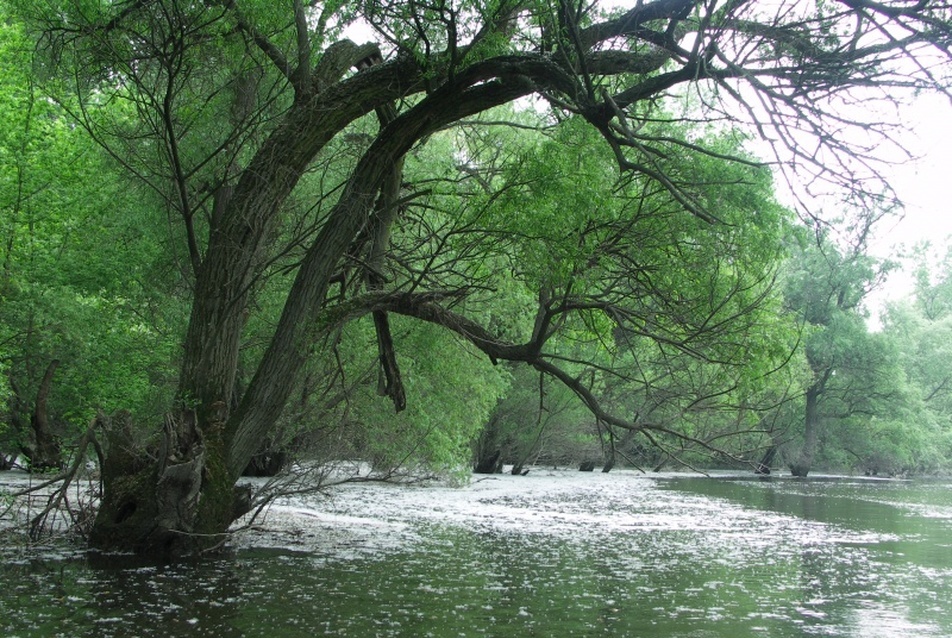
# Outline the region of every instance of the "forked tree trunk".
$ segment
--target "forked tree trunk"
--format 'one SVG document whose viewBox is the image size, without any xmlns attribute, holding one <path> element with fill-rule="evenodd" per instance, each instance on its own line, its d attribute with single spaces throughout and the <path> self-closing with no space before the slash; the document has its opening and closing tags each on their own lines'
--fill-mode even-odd
<svg viewBox="0 0 952 638">
<path fill-rule="evenodd" d="M 94 547 L 154 555 L 176 555 L 215 546 L 246 505 L 248 494 L 235 490 L 235 482 L 275 422 L 294 378 L 271 370 L 259 371 L 255 388 L 277 388 L 278 398 L 267 405 L 265 419 L 251 436 L 239 437 L 241 418 L 236 416 L 230 429 L 231 407 L 241 398 L 234 395 L 239 348 L 245 324 L 252 283 L 266 256 L 267 237 L 272 233 L 282 206 L 314 155 L 346 125 L 367 111 L 374 95 L 387 92 L 359 74 L 348 81 L 350 92 L 328 89 L 326 99 L 296 104 L 259 150 L 233 188 L 226 185 L 216 197 L 216 212 L 205 257 L 198 270 L 191 315 L 184 343 L 178 406 L 173 407 L 166 419 L 160 442 L 146 447 L 127 413 L 100 419 L 105 432 L 106 456 L 102 470 L 104 494 L 89 540 Z M 287 350 L 293 372 L 306 348 Z M 344 247 L 354 233 L 344 229 Z M 351 55 L 367 55 L 357 46 Z M 326 282 L 315 296 L 323 298 Z"/>
<path fill-rule="evenodd" d="M 224 541 L 224 533 L 236 517 L 247 511 L 243 492 L 235 488 L 235 478 L 226 467 L 227 449 L 222 435 L 223 423 L 209 423 L 199 429 L 193 412 L 184 411 L 177 416 L 167 418 L 161 442 L 154 448 L 143 447 L 128 413 L 119 413 L 111 417 L 100 416 L 98 426 L 105 434 L 107 461 L 102 469 L 103 497 L 90 538 L 91 546 L 103 549 L 126 551 L 166 558 L 211 548 Z"/>
<path fill-rule="evenodd" d="M 156 450 L 143 450 L 129 423 L 113 423 L 108 431 L 103 503 L 91 534 L 91 542 L 102 549 L 129 550 L 145 554 L 176 554 L 210 547 L 220 542 L 241 507 L 243 494 L 236 496 L 235 482 L 262 442 L 272 432 L 321 327 L 319 320 L 329 285 L 343 257 L 369 219 L 385 179 L 415 142 L 446 124 L 525 95 L 533 90 L 529 82 L 513 81 L 502 84 L 482 84 L 460 93 L 453 91 L 435 92 L 387 127 L 359 161 L 347 185 L 301 263 L 273 337 L 236 409 L 231 410 L 237 355 L 255 257 L 245 253 L 266 235 L 277 210 L 301 173 L 289 174 L 291 164 L 301 172 L 307 165 L 268 141 L 268 157 L 261 159 L 262 151 L 247 171 L 261 171 L 255 179 L 270 174 L 277 184 L 263 184 L 259 191 L 249 192 L 241 179 L 219 230 L 213 231 L 206 259 L 201 269 L 187 335 L 180 393 L 181 404 L 167 420 L 163 440 Z"/>
</svg>

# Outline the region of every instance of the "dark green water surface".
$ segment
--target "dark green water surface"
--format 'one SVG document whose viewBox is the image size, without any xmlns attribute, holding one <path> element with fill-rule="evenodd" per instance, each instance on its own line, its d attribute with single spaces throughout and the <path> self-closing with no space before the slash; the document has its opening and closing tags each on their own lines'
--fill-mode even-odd
<svg viewBox="0 0 952 638">
<path fill-rule="evenodd" d="M 719 637 L 773 636 L 952 637 L 952 485 L 941 481 L 792 480 L 739 477 L 685 477 L 645 478 L 635 474 L 530 473 L 528 477 L 499 477 L 463 489 L 359 487 L 330 500 L 284 505 L 280 532 L 250 538 L 225 557 L 167 566 L 153 566 L 49 552 L 7 551 L 0 573 L 0 636 L 218 636 L 222 637 L 369 636 L 648 636 Z M 353 533 L 326 538 L 344 528 Z"/>
</svg>

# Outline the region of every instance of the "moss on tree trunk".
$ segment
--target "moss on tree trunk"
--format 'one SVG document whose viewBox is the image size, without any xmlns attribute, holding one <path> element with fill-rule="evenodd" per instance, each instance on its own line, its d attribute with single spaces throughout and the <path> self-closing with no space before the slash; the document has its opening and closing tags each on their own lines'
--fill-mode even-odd
<svg viewBox="0 0 952 638">
<path fill-rule="evenodd" d="M 234 519 L 243 512 L 236 504 L 235 479 L 227 469 L 227 454 L 221 423 L 215 421 L 200 429 L 190 413 L 184 413 L 176 419 L 167 421 L 163 440 L 156 450 L 135 441 L 128 414 L 120 414 L 103 421 L 107 444 L 106 461 L 102 470 L 104 494 L 90 537 L 92 547 L 112 551 L 130 551 L 142 555 L 166 558 L 199 552 L 220 545 Z"/>
</svg>

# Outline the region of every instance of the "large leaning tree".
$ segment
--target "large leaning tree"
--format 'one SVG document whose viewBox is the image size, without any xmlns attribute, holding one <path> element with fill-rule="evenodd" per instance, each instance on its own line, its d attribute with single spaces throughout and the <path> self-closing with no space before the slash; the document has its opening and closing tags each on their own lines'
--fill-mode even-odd
<svg viewBox="0 0 952 638">
<path fill-rule="evenodd" d="M 614 161 L 615 181 L 631 209 L 662 196 L 697 227 L 682 234 L 683 246 L 704 247 L 706 227 L 737 236 L 746 221 L 726 222 L 718 213 L 718 198 L 692 169 L 699 157 L 751 167 L 736 145 L 706 142 L 739 125 L 760 136 L 809 193 L 839 188 L 860 196 L 889 196 L 876 170 L 876 148 L 894 145 L 892 98 L 907 90 L 943 90 L 948 84 L 952 7 L 946 2 L 887 0 L 792 1 L 640 0 L 619 6 L 572 0 L 269 2 L 254 0 L 11 1 L 37 35 L 39 72 L 80 104 L 73 115 L 131 175 L 152 190 L 148 204 L 167 214 L 182 241 L 181 268 L 192 285 L 191 316 L 183 338 L 177 400 L 153 435 L 142 440 L 135 425 L 115 416 L 105 438 L 104 495 L 91 537 L 95 546 L 148 553 L 184 551 L 215 543 L 242 510 L 235 480 L 275 426 L 309 357 L 338 325 L 360 316 L 373 316 L 379 347 L 383 390 L 400 410 L 406 401 L 389 324 L 395 313 L 443 326 L 492 359 L 523 362 L 567 384 L 606 426 L 646 433 L 664 426 L 608 413 L 578 370 L 585 352 L 553 353 L 546 346 L 578 316 L 592 329 L 597 313 L 617 339 L 635 336 L 727 364 L 746 343 L 730 326 L 766 297 L 767 273 L 730 283 L 732 261 L 722 254 L 706 294 L 672 292 L 659 284 L 670 272 L 638 271 L 638 243 L 622 220 L 588 232 L 603 231 L 604 253 L 616 260 L 598 295 L 579 268 L 538 293 L 531 328 L 517 339 L 465 311 L 464 294 L 484 290 L 474 269 L 449 272 L 445 288 L 413 268 L 405 278 L 390 275 L 400 260 L 389 248 L 410 202 L 424 195 L 403 176 L 407 158 L 454 125 L 491 126 L 483 114 L 508 103 L 543 114 L 539 128 L 582 127 L 596 133 Z M 263 346 L 250 361 L 241 359 L 248 323 L 269 276 L 292 279 Z M 471 177 L 490 191 L 498 185 L 462 147 L 455 152 L 461 178 Z M 695 124 L 698 132 L 677 134 L 665 125 L 676 119 Z M 687 248 L 669 251 L 672 270 L 687 255 Z M 349 25 L 362 28 L 366 36 L 343 37 Z M 253 371 L 239 384 L 239 365 Z M 722 343 L 707 352 L 708 337 Z"/>
</svg>

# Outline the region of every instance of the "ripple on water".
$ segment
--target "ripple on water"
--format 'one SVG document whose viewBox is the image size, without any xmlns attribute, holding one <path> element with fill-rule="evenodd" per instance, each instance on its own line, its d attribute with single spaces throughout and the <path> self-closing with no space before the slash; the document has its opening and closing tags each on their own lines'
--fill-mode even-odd
<svg viewBox="0 0 952 638">
<path fill-rule="evenodd" d="M 460 490 L 398 486 L 344 486 L 333 499 L 303 498 L 276 504 L 260 530 L 243 536 L 230 559 L 160 567 L 93 569 L 76 559 L 42 560 L 42 573 L 33 563 L 3 565 L 2 582 L 15 584 L 0 593 L 0 634 L 15 636 L 312 636 L 626 635 L 649 636 L 757 635 L 772 636 L 952 636 L 952 621 L 944 605 L 952 578 L 948 565 L 911 556 L 917 546 L 932 541 L 923 527 L 911 535 L 879 525 L 860 526 L 853 518 L 829 519 L 825 510 L 814 516 L 793 514 L 784 498 L 795 498 L 795 506 L 846 497 L 846 490 L 826 493 L 801 484 L 734 486 L 721 493 L 664 488 L 659 482 L 628 473 L 607 476 L 535 472 L 528 477 L 493 477 Z M 737 489 L 751 498 L 778 497 L 779 509 L 752 505 L 738 496 Z M 860 501 L 883 497 L 864 493 L 862 485 L 847 488 Z M 945 507 L 930 495 L 929 507 Z"/>
</svg>

